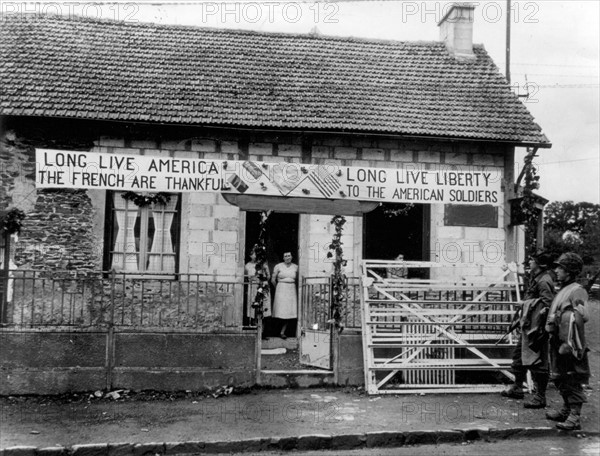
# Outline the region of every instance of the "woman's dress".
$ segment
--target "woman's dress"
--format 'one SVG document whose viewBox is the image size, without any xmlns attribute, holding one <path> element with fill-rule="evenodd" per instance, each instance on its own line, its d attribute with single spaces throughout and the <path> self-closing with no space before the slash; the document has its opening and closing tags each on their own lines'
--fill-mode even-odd
<svg viewBox="0 0 600 456">
<path fill-rule="evenodd" d="M 275 299 L 273 305 L 272 316 L 281 319 L 292 319 L 297 318 L 297 301 L 296 280 L 298 272 L 298 265 L 291 263 L 289 266 L 284 263 L 279 263 L 274 267 L 273 276 L 277 278 L 277 283 L 275 295 Z"/>
</svg>

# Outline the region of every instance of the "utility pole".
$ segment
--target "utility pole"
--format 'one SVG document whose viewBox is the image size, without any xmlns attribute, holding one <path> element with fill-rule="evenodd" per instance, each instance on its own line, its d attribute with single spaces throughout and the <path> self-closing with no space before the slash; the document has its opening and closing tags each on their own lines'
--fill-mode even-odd
<svg viewBox="0 0 600 456">
<path fill-rule="evenodd" d="M 506 69 L 505 74 L 506 72 L 506 78 L 510 86 L 511 81 L 510 68 L 510 38 L 511 16 L 511 0 L 507 0 L 506 5 Z"/>
</svg>

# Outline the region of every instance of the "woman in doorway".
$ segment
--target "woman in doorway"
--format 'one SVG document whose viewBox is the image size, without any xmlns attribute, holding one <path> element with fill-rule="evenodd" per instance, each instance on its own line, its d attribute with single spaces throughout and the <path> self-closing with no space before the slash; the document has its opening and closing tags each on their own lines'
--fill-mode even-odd
<svg viewBox="0 0 600 456">
<path fill-rule="evenodd" d="M 285 340 L 287 337 L 285 333 L 290 320 L 297 318 L 297 300 L 296 283 L 298 272 L 298 266 L 292 262 L 292 252 L 285 252 L 283 256 L 283 262 L 276 265 L 273 271 L 272 282 L 276 288 L 275 297 L 273 304 L 272 316 L 283 320 L 283 324 L 280 333 L 280 337 Z"/>
</svg>

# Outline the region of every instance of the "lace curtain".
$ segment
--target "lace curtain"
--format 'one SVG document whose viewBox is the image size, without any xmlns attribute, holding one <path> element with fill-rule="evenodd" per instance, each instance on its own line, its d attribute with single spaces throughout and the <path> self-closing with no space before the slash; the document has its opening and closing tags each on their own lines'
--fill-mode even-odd
<svg viewBox="0 0 600 456">
<path fill-rule="evenodd" d="M 113 247 L 112 268 L 116 270 L 135 271 L 139 271 L 138 262 L 138 253 L 136 247 L 134 228 L 139 211 L 138 207 L 122 198 L 120 193 L 113 193 L 113 202 L 115 210 L 114 213 L 117 226 L 117 233 Z"/>
<path fill-rule="evenodd" d="M 169 201 L 163 206 L 154 206 L 152 213 L 155 228 L 149 259 L 148 271 L 163 272 L 175 272 L 175 257 L 173 247 L 173 240 L 171 234 L 171 227 L 175 214 L 175 209 L 177 205 L 177 196 L 172 195 Z"/>
</svg>

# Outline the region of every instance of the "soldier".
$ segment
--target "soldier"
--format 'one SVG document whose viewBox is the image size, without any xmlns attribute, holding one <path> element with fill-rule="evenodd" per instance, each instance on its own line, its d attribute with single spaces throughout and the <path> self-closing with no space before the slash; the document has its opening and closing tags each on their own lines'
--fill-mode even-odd
<svg viewBox="0 0 600 456">
<path fill-rule="evenodd" d="M 517 399 L 524 399 L 523 383 L 526 378 L 527 369 L 531 372 L 535 387 L 535 394 L 532 399 L 524 403 L 524 408 L 544 408 L 546 404 L 546 390 L 549 378 L 547 334 L 545 330 L 546 316 L 555 295 L 554 274 L 551 270 L 552 260 L 548 254 L 540 253 L 531 258 L 529 262 L 530 274 L 524 302 L 521 311 L 519 324 L 521 334 L 513 353 L 512 370 L 515 376 L 514 382 L 509 389 L 502 392 L 502 396 Z"/>
<path fill-rule="evenodd" d="M 555 263 L 555 268 L 557 279 L 560 283 L 560 289 L 552 303 L 547 320 L 546 329 L 550 335 L 550 362 L 551 376 L 564 401 L 563 408 L 559 411 L 553 410 L 546 413 L 546 418 L 558 422 L 555 427 L 565 430 L 577 430 L 581 429 L 580 417 L 582 405 L 587 400 L 581 384 L 587 382 L 590 374 L 584 330 L 584 323 L 589 319 L 586 307 L 588 295 L 584 288 L 575 281 L 578 275 L 582 272 L 583 262 L 579 255 L 572 253 L 564 253 Z"/>
</svg>

